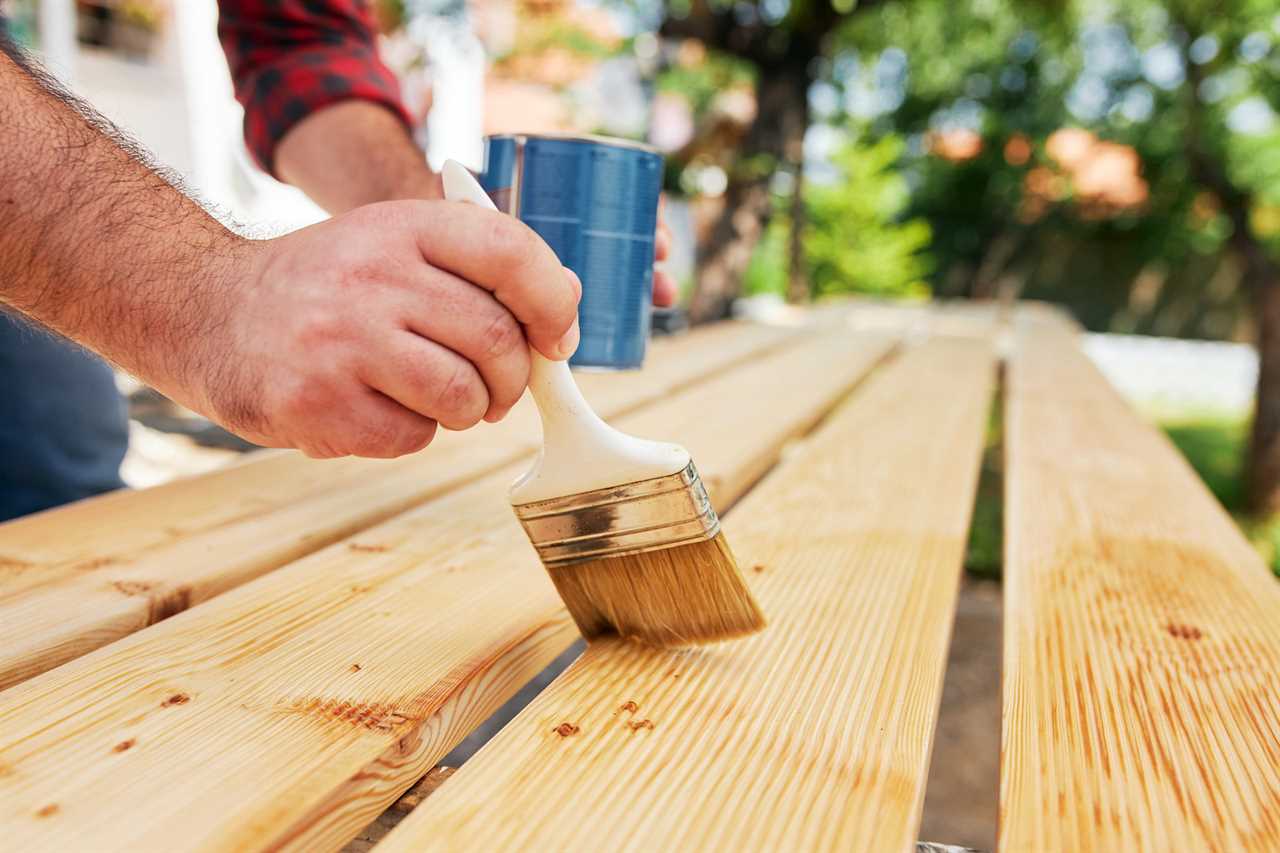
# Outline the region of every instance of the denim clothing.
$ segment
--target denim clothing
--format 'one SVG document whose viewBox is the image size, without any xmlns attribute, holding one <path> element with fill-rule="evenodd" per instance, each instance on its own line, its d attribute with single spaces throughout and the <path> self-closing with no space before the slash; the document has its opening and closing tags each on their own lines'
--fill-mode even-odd
<svg viewBox="0 0 1280 853">
<path fill-rule="evenodd" d="M 119 467 L 129 441 L 126 403 L 117 391 L 111 369 L 101 359 L 0 309 L 0 521 L 121 487 Z"/>
</svg>

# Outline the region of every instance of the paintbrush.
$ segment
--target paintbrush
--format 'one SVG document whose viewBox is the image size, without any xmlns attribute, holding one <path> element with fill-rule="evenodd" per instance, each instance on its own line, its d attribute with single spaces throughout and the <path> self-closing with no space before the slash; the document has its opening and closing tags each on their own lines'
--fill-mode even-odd
<svg viewBox="0 0 1280 853">
<path fill-rule="evenodd" d="M 554 362 L 531 350 L 530 389 L 543 423 L 543 446 L 530 470 L 512 485 L 510 497 L 514 510 L 578 627 L 588 640 L 610 632 L 664 647 L 712 642 L 753 633 L 764 627 L 764 619 L 743 578 L 721 530 L 720 523 L 688 452 L 678 445 L 635 438 L 610 427 L 592 411 L 577 386 L 566 362 Z M 497 209 L 466 168 L 450 160 L 442 171 L 446 198 Z"/>
</svg>

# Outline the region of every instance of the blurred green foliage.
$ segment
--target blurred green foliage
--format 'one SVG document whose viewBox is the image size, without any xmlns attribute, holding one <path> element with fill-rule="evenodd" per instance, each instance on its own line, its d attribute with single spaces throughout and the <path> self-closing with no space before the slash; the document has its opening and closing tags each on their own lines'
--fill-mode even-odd
<svg viewBox="0 0 1280 853">
<path fill-rule="evenodd" d="M 933 233 L 924 218 L 901 219 L 911 201 L 906 179 L 894 169 L 904 145 L 896 136 L 888 135 L 875 142 L 847 144 L 834 155 L 833 164 L 841 176 L 836 181 L 808 186 L 804 196 L 808 218 L 802 237 L 803 254 L 808 266 L 812 292 L 816 297 L 851 291 L 882 296 L 928 297 L 930 289 L 924 278 L 932 271 L 927 251 Z"/>
<path fill-rule="evenodd" d="M 945 296 L 1021 295 L 1066 303 L 1090 329 L 1206 337 L 1239 337 L 1246 334 L 1248 301 L 1234 244 L 1233 206 L 1245 205 L 1250 234 L 1280 256 L 1280 131 L 1274 119 L 1280 104 L 1277 6 L 1259 0 L 1079 2 L 901 0 L 855 18 L 842 34 L 826 84 L 839 94 L 839 107 L 826 119 L 870 139 L 898 136 L 909 142 L 899 165 L 913 188 L 908 214 L 925 218 L 933 227 L 934 291 Z M 1135 204 L 1110 205 L 1087 193 L 1082 169 L 1074 171 L 1050 154 L 1054 134 L 1064 128 L 1086 129 L 1096 141 L 1126 147 L 1136 156 Z M 968 132 L 979 142 L 971 156 L 945 156 L 938 142 Z"/>
<path fill-rule="evenodd" d="M 735 86 L 754 84 L 755 70 L 750 64 L 731 54 L 718 51 L 709 51 L 699 64 L 672 62 L 658 74 L 655 83 L 657 92 L 677 93 L 687 99 L 696 117 L 702 117 L 710 107 L 716 95 Z"/>
<path fill-rule="evenodd" d="M 814 297 L 853 292 L 892 297 L 923 298 L 928 296 L 930 225 L 921 218 L 902 220 L 911 199 L 905 178 L 895 169 L 903 143 L 892 135 L 870 143 L 848 143 L 832 157 L 838 176 L 824 183 L 809 185 L 804 196 L 807 220 L 802 236 L 802 249 Z M 785 296 L 788 280 L 790 221 L 786 213 L 787 195 L 775 199 L 776 213 L 748 268 L 744 290 L 748 294 L 771 293 Z"/>
<path fill-rule="evenodd" d="M 1280 575 L 1280 517 L 1258 518 L 1248 514 L 1245 498 L 1245 472 L 1242 463 L 1244 447 L 1248 439 L 1248 421 L 1244 418 L 1231 418 L 1218 415 L 1184 416 L 1163 421 L 1161 427 L 1226 510 L 1232 515 L 1275 574 Z"/>
<path fill-rule="evenodd" d="M 743 293 L 749 296 L 767 294 L 785 296 L 787 288 L 788 266 L 788 242 L 791 224 L 785 218 L 775 214 L 763 237 L 756 247 L 744 278 Z"/>
<path fill-rule="evenodd" d="M 986 437 L 968 535 L 964 568 L 969 572 L 982 577 L 997 579 L 1001 576 L 1004 514 L 1003 495 L 1003 402 L 998 398 L 993 401 L 989 411 Z"/>
<path fill-rule="evenodd" d="M 827 52 L 815 58 L 816 80 L 810 94 L 812 129 L 834 140 L 806 182 L 811 220 L 804 228 L 804 253 L 813 294 L 845 289 L 901 293 L 901 282 L 921 279 L 940 297 L 1022 296 L 1064 303 L 1091 329 L 1209 338 L 1248 338 L 1251 324 L 1243 237 L 1280 261 L 1280 6 L 1260 0 L 988 0 L 889 0 L 849 15 L 835 31 Z M 747 282 L 751 289 L 781 290 L 786 238 L 775 225 L 766 232 Z M 849 170 L 874 166 L 901 179 L 909 191 L 901 208 L 880 203 L 886 180 L 850 180 Z M 916 220 L 929 224 L 927 243 L 910 252 L 893 245 L 873 264 L 864 245 L 837 256 L 862 233 L 914 245 L 922 233 Z M 709 72 L 685 68 L 669 85 L 702 93 L 704 107 L 722 84 Z M 1064 129 L 1082 131 L 1090 151 L 1078 162 L 1069 162 L 1061 147 Z M 895 146 L 893 162 L 871 164 L 866 154 L 883 141 Z M 789 199 L 781 196 L 774 213 L 785 220 Z M 972 136 L 971 151 L 957 151 L 954 141 Z M 822 207 L 854 214 L 824 216 Z M 894 268 L 904 258 L 915 271 Z"/>
<path fill-rule="evenodd" d="M 1244 508 L 1243 474 L 1241 462 L 1244 444 L 1247 438 L 1247 424 L 1244 419 L 1214 418 L 1180 418 L 1163 422 L 1162 427 L 1172 442 L 1183 454 L 1221 504 L 1232 513 L 1242 512 Z"/>
</svg>

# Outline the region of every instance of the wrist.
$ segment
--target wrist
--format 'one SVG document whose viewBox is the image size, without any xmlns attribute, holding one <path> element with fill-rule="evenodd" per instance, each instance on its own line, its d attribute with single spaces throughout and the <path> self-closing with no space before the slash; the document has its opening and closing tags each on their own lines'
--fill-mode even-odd
<svg viewBox="0 0 1280 853">
<path fill-rule="evenodd" d="M 443 194 L 440 178 L 428 166 L 425 157 L 400 119 L 382 105 L 360 100 L 347 100 L 321 109 L 296 124 L 281 140 L 276 149 L 275 168 L 280 178 L 304 191 L 323 208 L 335 215 L 372 203 L 408 199 L 441 199 Z"/>
<path fill-rule="evenodd" d="M 184 405 L 212 418 L 226 420 L 226 388 L 239 382 L 239 361 L 235 356 L 241 345 L 236 320 L 254 289 L 263 278 L 273 241 L 249 239 L 223 229 L 201 254 L 198 270 L 190 283 L 190 301 L 183 314 L 199 320 L 189 323 L 185 342 L 171 341 L 175 346 L 161 366 L 163 385 L 154 382 L 160 390 Z"/>
</svg>

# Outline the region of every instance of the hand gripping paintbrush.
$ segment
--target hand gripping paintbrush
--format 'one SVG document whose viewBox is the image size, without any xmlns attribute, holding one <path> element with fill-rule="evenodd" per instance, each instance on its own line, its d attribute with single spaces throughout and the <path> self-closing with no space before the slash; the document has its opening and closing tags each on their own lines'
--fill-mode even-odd
<svg viewBox="0 0 1280 853">
<path fill-rule="evenodd" d="M 719 521 L 687 450 L 677 445 L 638 439 L 611 428 L 589 408 L 565 362 L 552 362 L 533 350 L 529 387 L 542 419 L 543 446 L 530 470 L 514 483 L 509 494 L 514 510 L 581 632 L 588 640 L 610 632 L 666 647 L 712 642 L 752 633 L 764 627 L 764 618 L 747 587 L 721 530 Z M 451 160 L 443 168 L 445 198 L 497 209 L 467 169 Z"/>
</svg>

